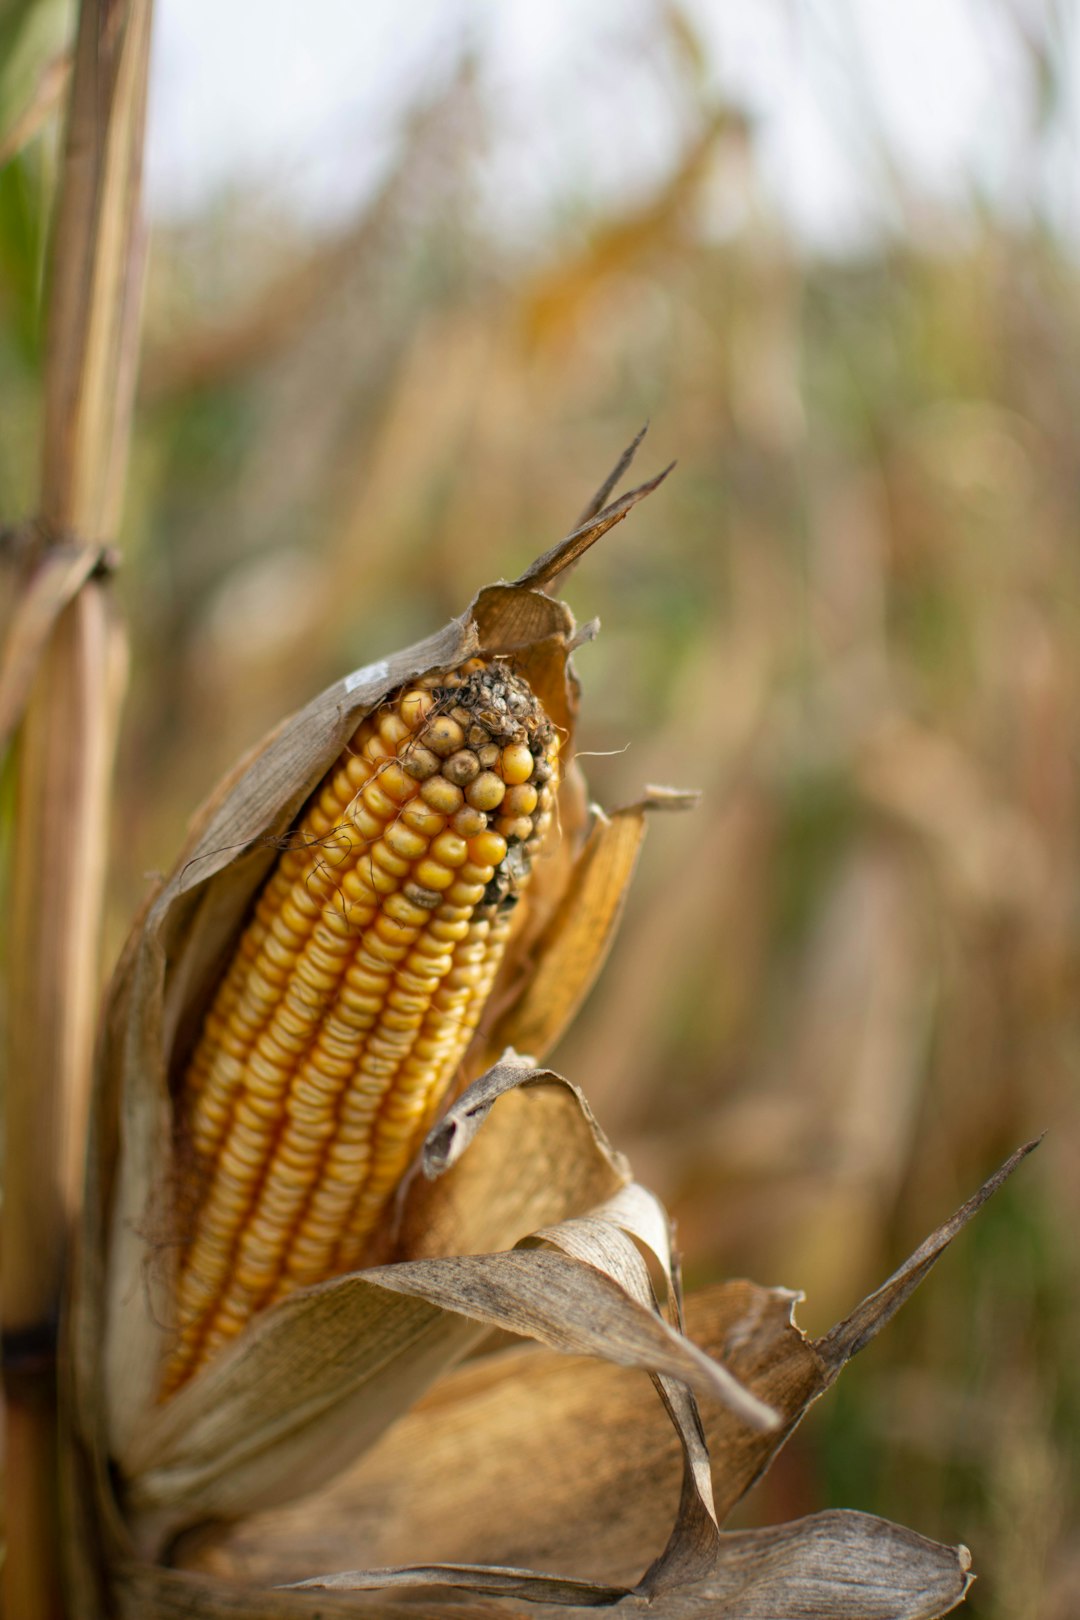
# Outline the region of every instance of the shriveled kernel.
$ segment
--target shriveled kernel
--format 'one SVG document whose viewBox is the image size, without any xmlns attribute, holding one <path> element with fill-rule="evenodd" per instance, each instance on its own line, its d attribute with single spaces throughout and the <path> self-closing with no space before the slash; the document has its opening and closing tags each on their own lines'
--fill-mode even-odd
<svg viewBox="0 0 1080 1620">
<path fill-rule="evenodd" d="M 515 743 L 503 748 L 501 759 L 501 774 L 504 781 L 511 786 L 527 782 L 533 773 L 534 761 L 531 751 L 523 744 Z"/>
<path fill-rule="evenodd" d="M 459 705 L 450 710 L 450 717 L 454 719 L 465 731 L 472 722 L 472 715 L 469 709 Z"/>
<path fill-rule="evenodd" d="M 466 740 L 471 750 L 477 750 L 491 743 L 490 733 L 481 724 L 473 723 L 468 728 L 466 734 Z"/>
<path fill-rule="evenodd" d="M 422 736 L 423 745 L 444 759 L 460 749 L 464 741 L 464 731 L 461 725 L 449 715 L 444 714 L 436 716 L 430 720 Z"/>
<path fill-rule="evenodd" d="M 411 880 L 401 891 L 408 901 L 426 910 L 432 910 L 441 903 L 442 897 L 441 892 L 429 887 L 425 887 Z"/>
<path fill-rule="evenodd" d="M 442 772 L 447 780 L 463 788 L 476 778 L 481 768 L 480 763 L 475 753 L 465 748 L 453 754 L 443 763 Z"/>
<path fill-rule="evenodd" d="M 484 771 L 467 787 L 465 795 L 468 803 L 474 808 L 490 812 L 500 806 L 506 790 L 503 782 L 493 771 Z"/>
<path fill-rule="evenodd" d="M 499 762 L 501 751 L 498 745 L 491 741 L 477 749 L 478 758 L 482 767 L 486 769 L 492 768 Z"/>
<path fill-rule="evenodd" d="M 399 757 L 402 769 L 416 781 L 425 781 L 436 774 L 440 770 L 441 762 L 438 757 L 428 749 L 416 743 L 411 743 L 401 750 Z"/>
<path fill-rule="evenodd" d="M 470 859 L 482 867 L 496 867 L 505 858 L 507 846 L 505 838 L 495 831 L 486 830 L 469 841 L 468 850 Z"/>
<path fill-rule="evenodd" d="M 536 789 L 530 782 L 510 788 L 500 808 L 504 816 L 531 816 L 538 804 L 538 794 Z"/>
<path fill-rule="evenodd" d="M 451 783 L 444 776 L 440 775 L 430 779 L 423 784 L 420 790 L 421 796 L 427 805 L 441 814 L 449 817 L 462 807 L 463 797 L 461 788 Z"/>
</svg>

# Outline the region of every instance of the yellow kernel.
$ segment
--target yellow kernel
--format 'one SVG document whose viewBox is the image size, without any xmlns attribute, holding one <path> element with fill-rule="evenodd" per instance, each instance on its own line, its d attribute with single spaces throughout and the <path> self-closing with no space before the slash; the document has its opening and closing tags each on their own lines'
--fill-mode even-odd
<svg viewBox="0 0 1080 1620">
<path fill-rule="evenodd" d="M 386 998 L 386 1005 L 404 1013 L 422 1013 L 427 1009 L 428 999 L 426 995 L 407 991 L 396 985 L 388 991 Z"/>
<path fill-rule="evenodd" d="M 420 799 L 413 799 L 400 812 L 400 821 L 413 830 L 429 838 L 435 836 L 445 828 L 447 818 Z"/>
<path fill-rule="evenodd" d="M 365 865 L 369 859 L 384 871 L 401 878 L 408 872 L 411 862 L 395 854 L 385 841 L 379 841 L 372 848 L 370 852 L 360 858 Z"/>
<path fill-rule="evenodd" d="M 422 736 L 423 744 L 444 759 L 461 749 L 464 739 L 464 731 L 461 725 L 450 716 L 445 714 L 437 716 L 429 722 Z"/>
<path fill-rule="evenodd" d="M 361 790 L 363 801 L 368 810 L 385 823 L 391 821 L 397 814 L 398 806 L 383 790 L 378 779 L 374 779 Z"/>
<path fill-rule="evenodd" d="M 423 996 L 426 1002 L 430 997 L 432 987 L 430 977 L 426 971 L 423 976 L 419 976 L 414 972 L 407 967 L 399 968 L 395 976 L 396 984 L 404 991 L 417 996 Z"/>
<path fill-rule="evenodd" d="M 472 908 L 479 904 L 483 896 L 486 883 L 466 883 L 458 880 L 445 893 L 446 900 L 457 906 Z"/>
<path fill-rule="evenodd" d="M 499 807 L 505 794 L 505 783 L 492 771 L 483 771 L 466 789 L 465 798 L 472 807 L 484 811 L 490 811 Z"/>
<path fill-rule="evenodd" d="M 449 888 L 455 880 L 455 872 L 430 858 L 426 858 L 415 866 L 413 877 L 416 882 L 426 888 L 439 891 Z"/>
<path fill-rule="evenodd" d="M 412 735 L 413 728 L 394 709 L 389 709 L 382 712 L 378 719 L 378 731 L 383 740 L 394 750 L 405 739 Z"/>
<path fill-rule="evenodd" d="M 531 816 L 537 806 L 538 796 L 536 788 L 529 782 L 512 787 L 506 796 L 501 807 L 502 813 L 514 817 Z"/>
<path fill-rule="evenodd" d="M 363 757 L 377 766 L 380 762 L 389 757 L 392 751 L 377 732 L 368 736 L 363 743 L 362 750 Z"/>
<path fill-rule="evenodd" d="M 385 826 L 385 821 L 372 814 L 361 802 L 357 802 L 348 813 L 349 819 L 364 841 L 368 842 L 380 837 Z"/>
<path fill-rule="evenodd" d="M 371 775 L 370 767 L 359 748 L 355 753 L 350 752 L 343 756 L 342 763 L 348 783 L 354 790 L 362 785 Z"/>
<path fill-rule="evenodd" d="M 394 854 L 406 860 L 412 861 L 419 858 L 427 851 L 428 841 L 423 835 L 404 825 L 399 821 L 395 821 L 386 828 L 384 835 L 385 843 Z"/>
<path fill-rule="evenodd" d="M 485 813 L 466 804 L 452 818 L 451 826 L 459 836 L 468 839 L 485 830 L 488 821 Z"/>
<path fill-rule="evenodd" d="M 440 964 L 443 959 L 431 957 L 430 944 L 427 952 L 420 949 L 424 937 L 422 935 L 413 950 L 405 960 L 405 967 L 399 971 L 399 977 L 403 978 L 405 971 L 422 984 L 429 993 L 442 975 Z M 452 959 L 446 956 L 445 960 L 448 964 Z"/>
<path fill-rule="evenodd" d="M 392 917 L 381 915 L 374 922 L 374 931 L 378 938 L 391 945 L 410 944 L 415 940 L 420 925 L 410 925 L 403 923 Z"/>
<path fill-rule="evenodd" d="M 381 966 L 377 969 L 365 963 L 358 957 L 348 968 L 344 982 L 359 993 L 385 993 L 387 986 L 387 970 Z"/>
<path fill-rule="evenodd" d="M 407 938 L 401 943 L 392 943 L 371 930 L 365 935 L 365 950 L 374 958 L 395 965 L 407 956 L 413 944 L 412 940 Z"/>
<path fill-rule="evenodd" d="M 533 824 L 530 817 L 522 817 L 500 816 L 496 822 L 496 830 L 508 841 L 512 839 L 521 842 L 526 841 L 531 835 L 533 831 Z"/>
<path fill-rule="evenodd" d="M 424 783 L 420 790 L 421 797 L 428 806 L 446 816 L 452 815 L 461 808 L 463 801 L 461 788 L 450 782 L 444 776 L 440 775 L 431 778 Z"/>
<path fill-rule="evenodd" d="M 398 706 L 401 717 L 411 731 L 417 730 L 430 713 L 435 701 L 430 692 L 414 689 L 406 692 L 401 698 Z"/>
<path fill-rule="evenodd" d="M 390 799 L 399 804 L 412 797 L 416 791 L 416 783 L 401 767 L 396 761 L 391 760 L 379 767 L 377 778 L 379 785 Z"/>
<path fill-rule="evenodd" d="M 503 749 L 501 757 L 501 774 L 504 781 L 511 786 L 526 783 L 533 772 L 534 763 L 532 754 L 525 744 L 511 744 Z"/>
<path fill-rule="evenodd" d="M 454 868 L 463 864 L 470 852 L 466 841 L 448 829 L 431 842 L 430 856 L 442 866 Z"/>
<path fill-rule="evenodd" d="M 506 841 L 498 832 L 486 830 L 469 841 L 468 852 L 472 861 L 485 868 L 498 866 L 506 855 Z"/>
<path fill-rule="evenodd" d="M 470 924 L 467 919 L 453 921 L 435 918 L 429 925 L 429 930 L 432 937 L 443 941 L 456 942 L 466 937 L 469 931 Z"/>
<path fill-rule="evenodd" d="M 465 884 L 480 884 L 485 887 L 492 879 L 494 872 L 494 866 L 490 864 L 480 864 L 469 861 L 458 869 L 456 875 Z"/>
<path fill-rule="evenodd" d="M 355 871 L 355 880 L 360 888 L 369 890 L 378 896 L 385 896 L 397 891 L 401 885 L 401 875 L 375 863 L 371 853 L 364 853 L 358 862 Z M 351 898 L 350 881 L 354 874 L 346 874 L 342 881 L 342 890 Z M 356 896 L 360 903 L 364 903 L 362 893 Z"/>
<path fill-rule="evenodd" d="M 419 927 L 425 925 L 430 915 L 428 909 L 411 902 L 402 892 L 386 898 L 383 908 L 383 914 L 402 926 Z"/>
</svg>

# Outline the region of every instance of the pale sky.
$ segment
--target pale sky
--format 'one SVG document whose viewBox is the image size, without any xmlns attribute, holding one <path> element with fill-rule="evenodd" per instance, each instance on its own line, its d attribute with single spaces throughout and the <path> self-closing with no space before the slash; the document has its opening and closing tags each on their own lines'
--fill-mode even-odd
<svg viewBox="0 0 1080 1620">
<path fill-rule="evenodd" d="M 621 197 L 647 188 L 667 169 L 680 142 L 681 97 L 676 60 L 658 28 L 654 0 L 327 0 L 158 0 L 148 180 L 151 211 L 159 218 L 180 217 L 234 186 L 253 187 L 312 224 L 342 218 L 373 184 L 389 159 L 400 109 L 448 73 L 465 41 L 477 47 L 497 135 L 479 176 L 487 207 L 502 229 L 531 233 L 569 201 Z M 1021 216 L 1034 208 L 1080 239 L 1076 169 L 1080 68 L 1080 31 L 1074 0 L 685 0 L 684 7 L 708 47 L 708 79 L 755 115 L 763 180 L 775 209 L 815 246 L 856 246 L 889 221 L 881 178 L 882 149 L 888 150 L 909 183 L 932 204 L 947 205 L 977 192 L 994 206 Z M 1021 24 L 1051 43 L 1067 90 L 1049 136 L 1033 139 L 1033 78 L 1017 37 Z"/>
</svg>

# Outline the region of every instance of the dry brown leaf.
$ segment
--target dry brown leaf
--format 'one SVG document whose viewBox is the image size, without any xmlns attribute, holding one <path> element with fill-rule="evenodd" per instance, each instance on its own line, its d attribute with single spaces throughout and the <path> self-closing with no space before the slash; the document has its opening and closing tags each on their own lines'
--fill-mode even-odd
<svg viewBox="0 0 1080 1620">
<path fill-rule="evenodd" d="M 490 1070 L 449 1107 L 424 1144 L 423 1171 L 405 1191 L 402 1222 L 392 1256 L 468 1255 L 514 1244 L 529 1233 L 602 1202 L 631 1179 L 629 1165 L 608 1144 L 579 1088 L 548 1071 L 535 1069 L 521 1060 L 508 1058 Z"/>
<path fill-rule="evenodd" d="M 664 1615 L 799 1616 L 932 1619 L 959 1603 L 969 1582 L 967 1555 L 857 1513 L 831 1513 L 769 1531 L 722 1535 L 717 1525 L 763 1469 L 807 1407 L 833 1382 L 844 1362 L 875 1334 L 961 1229 L 1031 1147 L 1019 1151 L 884 1284 L 818 1345 L 809 1344 L 790 1322 L 791 1294 L 730 1283 L 689 1304 L 688 1320 L 695 1337 L 785 1415 L 781 1434 L 739 1436 L 728 1413 L 706 1406 L 701 1425 L 688 1389 L 658 1380 L 674 1433 L 658 1411 L 641 1406 L 632 1375 L 608 1366 L 556 1362 L 541 1352 L 513 1352 L 460 1369 L 327 1492 L 305 1504 L 189 1545 L 185 1552 L 207 1568 L 250 1581 L 296 1579 L 299 1566 L 333 1547 L 355 1546 L 384 1569 L 321 1578 L 320 1586 L 332 1591 L 370 1589 L 395 1559 L 402 1560 L 385 1584 L 429 1583 L 432 1602 L 440 1579 L 456 1590 L 469 1578 L 462 1566 L 484 1560 L 501 1567 L 506 1590 L 556 1602 L 565 1577 L 629 1585 L 656 1535 L 658 1515 L 677 1495 L 681 1446 L 683 1485 L 673 1536 L 637 1586 L 614 1610 L 635 1613 L 647 1593 Z M 428 1559 L 407 1571 L 402 1562 L 422 1545 Z M 490 1569 L 472 1590 L 494 1592 Z M 567 1233 L 588 1226 L 587 1220 L 565 1223 Z M 430 1561 L 433 1552 L 447 1561 L 441 1573 Z M 712 1450 L 716 1507 L 707 1459 Z M 611 1201 L 626 1207 L 626 1190 Z M 573 1606 L 545 1610 L 571 1615 Z"/>
</svg>

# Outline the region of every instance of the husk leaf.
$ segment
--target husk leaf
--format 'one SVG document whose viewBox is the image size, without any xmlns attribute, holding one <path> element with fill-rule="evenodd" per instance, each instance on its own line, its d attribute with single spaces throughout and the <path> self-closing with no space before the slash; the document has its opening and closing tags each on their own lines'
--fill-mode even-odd
<svg viewBox="0 0 1080 1620">
<path fill-rule="evenodd" d="M 321 1579 L 326 1591 L 358 1590 L 396 1570 L 387 1587 L 415 1578 L 430 1581 L 433 1606 L 441 1579 L 459 1591 L 465 1564 L 499 1567 L 523 1594 L 526 1571 L 546 1614 L 573 1615 L 583 1603 L 567 1604 L 543 1583 L 549 1573 L 627 1591 L 613 1612 L 637 1613 L 646 1595 L 664 1616 L 853 1617 L 932 1619 L 959 1603 L 970 1581 L 969 1556 L 863 1514 L 831 1512 L 773 1530 L 728 1534 L 717 1528 L 804 1414 L 985 1201 L 1029 1150 L 1017 1152 L 890 1279 L 817 1344 L 807 1341 L 790 1318 L 795 1295 L 746 1283 L 725 1284 L 687 1302 L 687 1327 L 695 1340 L 784 1416 L 780 1432 L 755 1434 L 710 1400 L 698 1412 L 688 1390 L 660 1382 L 667 1413 L 642 1403 L 637 1375 L 609 1365 L 557 1359 L 540 1350 L 512 1350 L 457 1369 L 333 1486 L 310 1501 L 189 1542 L 181 1556 L 220 1574 L 255 1582 L 292 1581 L 332 1548 L 355 1547 L 381 1569 Z M 678 1502 L 675 1531 L 664 1549 L 656 1546 L 657 1527 Z M 643 1578 L 636 1580 L 651 1541 L 658 1554 Z M 405 1572 L 422 1547 L 425 1562 Z"/>
</svg>

